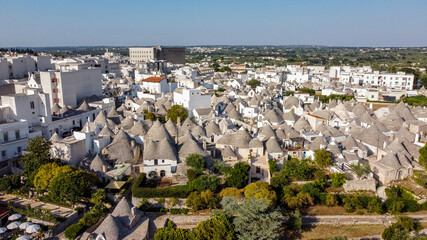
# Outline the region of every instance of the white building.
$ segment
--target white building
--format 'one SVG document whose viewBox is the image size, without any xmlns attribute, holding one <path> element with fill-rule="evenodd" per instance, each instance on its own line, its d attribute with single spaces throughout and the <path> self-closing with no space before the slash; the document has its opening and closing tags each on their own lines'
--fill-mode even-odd
<svg viewBox="0 0 427 240">
<path fill-rule="evenodd" d="M 76 107 L 78 102 L 83 98 L 94 95 L 100 96 L 102 93 L 102 84 L 100 68 L 87 68 L 78 70 L 54 71 L 40 72 L 40 76 L 43 92 L 49 94 L 51 107 L 57 102 L 60 106 L 69 106 Z"/>
<path fill-rule="evenodd" d="M 369 85 L 376 86 L 384 86 L 388 88 L 406 90 L 411 90 L 413 89 L 414 79 L 414 75 L 412 74 L 407 74 L 403 72 L 391 73 L 381 73 L 377 71 L 373 72 L 375 73 L 370 73 L 364 74 L 364 79 L 363 81 L 364 85 L 371 84 Z"/>
<path fill-rule="evenodd" d="M 180 105 L 186 108 L 191 117 L 193 113 L 193 109 L 200 108 L 210 108 L 211 106 L 211 96 L 208 94 L 203 94 L 200 89 L 194 89 L 176 88 L 173 94 L 174 104 L 179 105 Z"/>
<path fill-rule="evenodd" d="M 42 134 L 40 131 L 30 131 L 28 121 L 22 119 L 18 120 L 14 119 L 12 115 L 9 107 L 1 107 L 0 110 L 0 162 L 15 157 L 21 156 L 23 151 L 28 143 L 28 139 Z"/>
</svg>

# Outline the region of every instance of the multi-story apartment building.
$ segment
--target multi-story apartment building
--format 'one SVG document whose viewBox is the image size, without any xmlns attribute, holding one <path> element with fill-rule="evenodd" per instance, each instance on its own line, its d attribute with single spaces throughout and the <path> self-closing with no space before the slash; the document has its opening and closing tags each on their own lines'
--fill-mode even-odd
<svg viewBox="0 0 427 240">
<path fill-rule="evenodd" d="M 2 107 L 0 109 L 1 116 L 0 123 L 0 161 L 11 159 L 11 158 L 21 156 L 22 152 L 28 144 L 28 139 L 42 134 L 40 131 L 33 131 L 29 129 L 28 121 L 22 119 L 17 121 L 9 116 L 8 117 L 9 109 Z"/>
<path fill-rule="evenodd" d="M 45 93 L 49 94 L 51 106 L 58 104 L 61 106 L 69 106 L 76 107 L 78 102 L 83 98 L 94 95 L 100 96 L 102 93 L 102 85 L 100 68 L 91 68 L 79 68 L 79 70 L 70 69 L 66 70 L 64 69 L 60 71 L 58 70 L 52 71 L 40 72 L 40 79 L 43 91 Z"/>
<path fill-rule="evenodd" d="M 364 75 L 364 79 L 363 81 L 364 85 L 370 84 L 373 86 L 384 86 L 388 88 L 395 89 L 407 90 L 411 90 L 413 89 L 414 79 L 414 75 L 412 74 L 407 74 L 403 72 L 391 73 L 387 73 L 375 71 L 376 72 L 365 74 Z"/>
<path fill-rule="evenodd" d="M 165 60 L 168 62 L 175 64 L 185 64 L 185 47 L 165 47 L 160 46 L 156 47 L 139 47 L 129 48 L 130 63 L 135 64 L 141 62 L 145 62 L 155 60 Z"/>
</svg>

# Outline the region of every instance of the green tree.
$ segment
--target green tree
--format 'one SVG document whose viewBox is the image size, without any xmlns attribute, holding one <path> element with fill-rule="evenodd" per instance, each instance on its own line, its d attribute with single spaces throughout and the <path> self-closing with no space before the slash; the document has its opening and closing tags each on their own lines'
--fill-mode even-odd
<svg viewBox="0 0 427 240">
<path fill-rule="evenodd" d="M 279 169 L 276 161 L 274 160 L 270 160 L 268 161 L 270 173 L 271 175 L 276 172 L 280 170 Z"/>
<path fill-rule="evenodd" d="M 221 197 L 234 197 L 238 199 L 241 199 L 242 197 L 242 195 L 238 188 L 233 187 L 229 187 L 224 189 L 219 193 L 220 198 Z"/>
<path fill-rule="evenodd" d="M 289 213 L 289 218 L 287 222 L 286 223 L 287 229 L 289 229 L 297 232 L 301 232 L 302 228 L 302 215 L 299 210 L 295 210 L 295 211 Z"/>
<path fill-rule="evenodd" d="M 187 165 L 195 169 L 196 170 L 203 171 L 206 167 L 206 163 L 204 159 L 200 154 L 194 153 L 192 154 L 190 154 L 185 160 Z"/>
<path fill-rule="evenodd" d="M 307 88 L 303 87 L 305 88 L 300 88 L 299 87 L 298 92 L 303 93 L 308 93 L 311 95 L 309 96 L 314 96 L 315 94 L 315 90 L 313 89 Z"/>
<path fill-rule="evenodd" d="M 283 171 L 278 172 L 280 173 L 275 173 L 272 178 L 271 176 L 270 183 L 270 184 L 273 188 L 278 189 L 280 189 L 289 184 L 289 180 L 287 176 L 285 175 Z"/>
<path fill-rule="evenodd" d="M 418 159 L 419 164 L 423 166 L 423 167 L 427 167 L 427 144 L 426 142 L 425 146 L 419 149 L 420 156 L 419 157 L 419 161 Z"/>
<path fill-rule="evenodd" d="M 252 80 L 248 81 L 248 85 L 252 88 L 256 88 L 256 87 L 261 85 L 260 81 L 255 79 L 250 79 Z"/>
<path fill-rule="evenodd" d="M 241 162 L 235 164 L 233 168 L 229 167 L 228 168 L 226 167 L 221 169 L 221 172 L 226 175 L 227 183 L 228 186 L 232 187 L 241 188 L 245 187 L 248 183 L 250 167 L 248 164 Z"/>
<path fill-rule="evenodd" d="M 279 230 L 283 222 L 283 215 L 279 209 L 273 208 L 269 205 L 269 201 L 265 199 L 259 199 L 253 198 L 245 200 L 240 204 L 238 204 L 236 199 L 225 197 L 221 202 L 225 214 L 229 216 L 232 215 L 236 216 L 233 220 L 234 227 L 239 239 L 256 240 L 278 239 L 280 236 Z"/>
<path fill-rule="evenodd" d="M 14 190 L 19 189 L 19 188 L 21 184 L 20 176 L 18 175 L 8 175 L 1 178 L 0 179 L 0 191 L 4 191 L 8 193 L 12 192 Z"/>
<path fill-rule="evenodd" d="M 58 176 L 53 180 L 50 188 L 49 193 L 52 199 L 58 202 L 70 202 L 74 203 L 78 201 L 84 197 L 89 197 L 91 194 L 91 187 L 98 183 L 98 178 L 96 174 L 81 170 L 76 170 L 63 173 Z"/>
<path fill-rule="evenodd" d="M 197 240 L 231 240 L 236 239 L 234 230 L 234 226 L 224 214 L 213 217 L 207 220 L 200 222 L 194 230 L 194 234 Z"/>
<path fill-rule="evenodd" d="M 38 170 L 42 165 L 53 162 L 55 161 L 51 158 L 50 151 L 50 142 L 40 136 L 36 136 L 28 141 L 28 145 L 25 150 L 30 153 L 25 154 L 21 157 L 21 161 L 24 165 L 23 175 L 27 180 L 27 184 L 32 185 L 34 181 L 34 178 Z"/>
<path fill-rule="evenodd" d="M 214 192 L 215 192 L 218 187 L 219 183 L 220 185 L 220 180 L 217 176 L 211 175 L 201 175 L 192 182 L 192 187 L 196 190 L 201 191 L 210 190 Z"/>
<path fill-rule="evenodd" d="M 337 195 L 335 194 L 328 193 L 326 196 L 326 205 L 331 207 L 334 206 L 338 206 L 339 203 Z"/>
<path fill-rule="evenodd" d="M 145 120 L 149 120 L 156 121 L 157 119 L 154 113 L 150 112 L 148 112 L 145 116 L 144 118 Z"/>
<path fill-rule="evenodd" d="M 195 211 L 203 209 L 209 209 L 218 208 L 219 198 L 209 190 L 200 193 L 196 191 L 191 193 L 188 197 L 186 201 L 186 205 Z"/>
<path fill-rule="evenodd" d="M 332 187 L 333 187 L 337 188 L 342 186 L 346 181 L 346 177 L 345 174 L 341 173 L 333 173 L 332 175 L 331 173 L 331 177 Z"/>
<path fill-rule="evenodd" d="M 368 162 L 364 163 L 357 162 L 359 163 L 356 165 L 354 164 L 350 165 L 350 166 L 352 173 L 356 174 L 357 177 L 360 178 L 369 174 L 370 172 L 370 166 Z"/>
<path fill-rule="evenodd" d="M 308 180 L 312 180 L 314 176 L 315 168 L 310 161 L 306 159 L 300 160 L 293 158 L 292 159 L 286 162 L 282 170 L 284 175 L 292 179 L 298 180 L 302 180 L 306 181 Z"/>
<path fill-rule="evenodd" d="M 70 171 L 74 171 L 77 169 L 76 168 L 70 165 L 59 166 L 56 162 L 52 162 L 54 163 L 50 163 L 42 165 L 39 169 L 37 173 L 34 178 L 34 186 L 38 189 L 43 190 L 45 191 L 49 189 L 53 180 L 58 176 L 63 173 Z"/>
<path fill-rule="evenodd" d="M 186 229 L 182 229 L 176 228 L 176 226 L 172 221 L 168 221 L 168 223 L 166 227 L 161 227 L 163 228 L 158 229 L 154 236 L 154 240 L 168 240 L 172 239 L 177 240 L 190 240 L 195 239 L 194 233 L 191 231 Z"/>
<path fill-rule="evenodd" d="M 321 168 L 325 168 L 332 165 L 332 162 L 331 153 L 330 153 L 325 149 L 317 149 L 315 150 L 314 151 L 314 161 L 317 166 Z"/>
<path fill-rule="evenodd" d="M 177 121 L 177 118 L 180 117 L 181 121 L 181 122 L 185 120 L 188 116 L 188 112 L 187 111 L 183 106 L 178 105 L 174 105 L 169 109 L 167 111 L 167 115 L 168 119 L 171 119 L 176 125 Z"/>
<path fill-rule="evenodd" d="M 246 198 L 249 199 L 254 198 L 259 199 L 263 198 L 269 201 L 271 206 L 274 206 L 277 200 L 277 196 L 275 191 L 271 189 L 267 182 L 260 181 L 252 183 L 245 187 L 245 191 L 244 193 Z"/>
<path fill-rule="evenodd" d="M 411 231 L 419 231 L 421 227 L 418 223 L 415 222 L 412 218 L 405 216 L 399 216 L 396 223 L 393 223 L 390 227 L 386 228 L 382 234 L 382 238 L 385 240 L 396 240 L 407 239 L 411 239 L 410 234 Z"/>
</svg>

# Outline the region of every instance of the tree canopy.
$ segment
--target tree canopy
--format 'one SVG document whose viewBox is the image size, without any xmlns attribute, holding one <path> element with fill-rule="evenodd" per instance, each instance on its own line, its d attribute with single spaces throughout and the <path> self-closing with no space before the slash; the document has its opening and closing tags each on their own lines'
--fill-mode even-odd
<svg viewBox="0 0 427 240">
<path fill-rule="evenodd" d="M 271 189 L 268 183 L 263 181 L 260 181 L 252 183 L 245 187 L 245 197 L 248 199 L 254 198 L 259 199 L 264 199 L 268 200 L 271 206 L 275 205 L 275 204 L 277 200 L 277 196 L 275 191 Z"/>
<path fill-rule="evenodd" d="M 332 162 L 331 153 L 330 153 L 325 149 L 317 149 L 315 150 L 314 151 L 314 161 L 317 166 L 321 168 L 324 168 L 332 165 Z"/>
<path fill-rule="evenodd" d="M 255 79 L 251 79 L 253 80 L 248 81 L 248 85 L 252 88 L 256 88 L 256 87 L 261 85 L 260 81 Z"/>
<path fill-rule="evenodd" d="M 194 230 L 195 237 L 199 240 L 213 240 L 211 239 L 220 240 L 231 240 L 236 239 L 234 230 L 234 226 L 224 214 L 213 217 L 207 220 L 200 222 Z"/>
<path fill-rule="evenodd" d="M 187 111 L 183 106 L 178 105 L 174 105 L 169 109 L 167 111 L 167 115 L 168 119 L 171 119 L 176 125 L 177 121 L 177 118 L 180 117 L 181 121 L 181 122 L 185 120 L 188 116 L 188 112 Z"/>
<path fill-rule="evenodd" d="M 25 150 L 30 153 L 25 154 L 21 157 L 21 161 L 24 165 L 23 176 L 28 180 L 26 184 L 32 185 L 34 181 L 34 178 L 38 170 L 41 166 L 45 164 L 54 162 L 55 160 L 51 158 L 50 151 L 50 147 L 51 145 L 49 141 L 40 136 L 36 136 L 28 141 L 28 145 Z"/>
<path fill-rule="evenodd" d="M 203 171 L 206 167 L 206 163 L 204 159 L 200 154 L 194 153 L 192 154 L 190 154 L 185 160 L 187 165 L 195 169 L 196 170 L 201 170 Z"/>
<path fill-rule="evenodd" d="M 227 185 L 231 187 L 242 188 L 248 184 L 249 175 L 250 167 L 248 164 L 241 162 L 234 164 L 234 167 L 223 167 L 220 172 L 227 176 L 226 177 L 227 181 Z"/>
<path fill-rule="evenodd" d="M 419 164 L 425 167 L 427 167 L 427 144 L 425 144 L 424 147 L 420 148 L 419 151 L 420 154 L 419 159 Z"/>
<path fill-rule="evenodd" d="M 351 171 L 359 178 L 360 178 L 369 174 L 370 172 L 370 166 L 368 162 L 364 163 L 357 162 L 359 163 L 356 165 L 354 164 L 350 165 Z"/>
<path fill-rule="evenodd" d="M 52 181 L 58 176 L 63 173 L 76 170 L 76 168 L 70 165 L 59 166 L 57 163 L 53 162 L 54 163 L 49 163 L 41 166 L 35 176 L 34 181 L 34 185 L 37 189 L 44 190 L 48 190 L 51 186 Z"/>
<path fill-rule="evenodd" d="M 280 235 L 279 229 L 282 225 L 283 221 L 283 216 L 280 210 L 270 207 L 269 202 L 265 199 L 259 199 L 253 198 L 245 200 L 240 204 L 238 204 L 236 199 L 225 197 L 221 202 L 225 214 L 229 216 L 236 216 L 233 220 L 234 227 L 239 239 L 258 240 L 258 239 L 263 240 L 278 239 Z"/>
<path fill-rule="evenodd" d="M 217 190 L 219 183 L 220 185 L 220 180 L 217 176 L 213 175 L 201 175 L 192 182 L 192 185 L 193 189 L 200 191 L 210 190 L 213 191 L 213 192 Z"/>
<path fill-rule="evenodd" d="M 81 170 L 77 170 L 73 171 L 69 171 L 61 174 L 54 179 L 53 179 L 49 193 L 52 199 L 58 202 L 70 202 L 74 203 L 78 201 L 82 198 L 91 196 L 91 187 L 98 183 L 98 178 L 96 174 Z"/>
</svg>

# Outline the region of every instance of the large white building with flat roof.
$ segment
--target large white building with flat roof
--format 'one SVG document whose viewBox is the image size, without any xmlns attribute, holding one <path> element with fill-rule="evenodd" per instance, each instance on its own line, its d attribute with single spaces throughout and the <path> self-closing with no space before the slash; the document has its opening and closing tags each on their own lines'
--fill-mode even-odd
<svg viewBox="0 0 427 240">
<path fill-rule="evenodd" d="M 367 85 L 369 84 L 373 86 L 384 86 L 388 88 L 394 89 L 407 90 L 411 90 L 413 89 L 414 79 L 414 75 L 412 74 L 407 74 L 403 72 L 391 73 L 385 73 L 376 71 L 372 73 L 368 73 L 364 74 L 364 76 L 363 85 Z"/>
<path fill-rule="evenodd" d="M 42 87 L 44 93 L 49 94 L 51 107 L 57 103 L 61 106 L 68 106 L 77 107 L 78 102 L 85 97 L 95 95 L 99 96 L 102 95 L 102 82 L 101 77 L 102 77 L 100 68 L 84 68 L 79 70 L 55 71 L 40 72 L 40 79 Z"/>
</svg>

